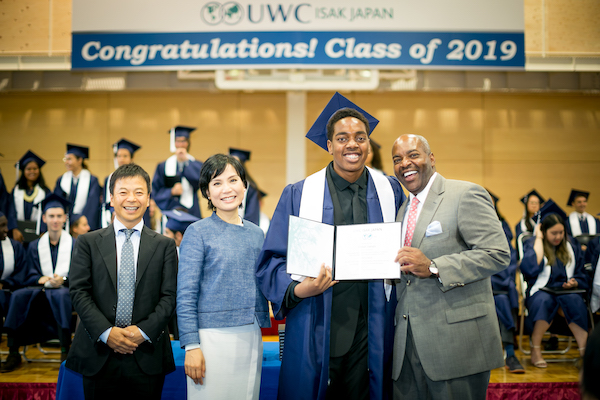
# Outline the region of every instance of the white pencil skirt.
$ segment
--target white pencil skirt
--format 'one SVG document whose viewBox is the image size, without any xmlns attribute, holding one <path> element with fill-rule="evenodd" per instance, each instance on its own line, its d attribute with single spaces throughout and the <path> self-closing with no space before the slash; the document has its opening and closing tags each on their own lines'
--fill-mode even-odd
<svg viewBox="0 0 600 400">
<path fill-rule="evenodd" d="M 254 324 L 242 326 L 223 328 L 200 329 L 200 346 L 205 358 L 206 371 L 203 385 L 195 384 L 191 378 L 187 377 L 187 399 L 193 399 L 228 400 L 237 399 L 258 400 L 260 389 L 263 348 L 261 331 L 256 318 Z"/>
</svg>

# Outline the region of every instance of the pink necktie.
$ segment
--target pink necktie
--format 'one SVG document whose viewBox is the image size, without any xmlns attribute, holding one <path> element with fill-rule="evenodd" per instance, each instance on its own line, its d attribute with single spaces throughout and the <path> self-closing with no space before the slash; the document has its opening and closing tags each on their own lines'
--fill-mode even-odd
<svg viewBox="0 0 600 400">
<path fill-rule="evenodd" d="M 409 211 L 408 221 L 407 226 L 404 243 L 404 246 L 409 247 L 411 246 L 414 231 L 416 223 L 417 215 L 417 209 L 419 201 L 415 196 L 411 203 L 411 207 Z"/>
</svg>

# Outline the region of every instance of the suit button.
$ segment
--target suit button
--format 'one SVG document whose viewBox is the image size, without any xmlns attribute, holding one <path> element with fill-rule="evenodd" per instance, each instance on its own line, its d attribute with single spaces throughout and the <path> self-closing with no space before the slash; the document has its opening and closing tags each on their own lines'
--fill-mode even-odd
<svg viewBox="0 0 600 400">
<path fill-rule="evenodd" d="M 407 280 L 407 286 L 409 286 L 411 282 L 410 280 Z"/>
<path fill-rule="evenodd" d="M 406 321 L 407 318 L 407 315 L 403 315 L 403 317 Z"/>
</svg>

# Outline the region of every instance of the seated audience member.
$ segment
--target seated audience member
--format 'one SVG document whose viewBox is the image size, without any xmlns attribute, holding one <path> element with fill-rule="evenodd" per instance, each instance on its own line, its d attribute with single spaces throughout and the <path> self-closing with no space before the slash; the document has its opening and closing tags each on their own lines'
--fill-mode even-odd
<svg viewBox="0 0 600 400">
<path fill-rule="evenodd" d="M 576 210 L 571 213 L 566 221 L 566 226 L 567 232 L 570 236 L 575 237 L 585 234 L 595 235 L 600 233 L 600 220 L 586 212 L 588 198 L 590 193 L 589 192 L 573 189 L 570 194 L 567 205 L 572 207 Z M 582 250 L 586 250 L 586 246 L 582 245 Z"/>
<path fill-rule="evenodd" d="M 58 335 L 61 343 L 61 358 L 65 358 L 71 342 L 71 330 L 72 308 L 68 287 L 68 277 L 74 240 L 63 228 L 67 219 L 68 201 L 57 195 L 51 193 L 42 203 L 42 217 L 48 228 L 48 232 L 30 244 L 27 253 L 27 266 L 23 286 L 28 286 L 13 292 L 5 323 L 8 334 L 9 355 L 6 362 L 2 367 L 2 372 L 9 372 L 21 365 L 20 346 L 44 341 Z"/>
<path fill-rule="evenodd" d="M 533 365 L 539 368 L 546 368 L 547 364 L 542 357 L 541 350 L 542 337 L 552 323 L 557 313 L 565 318 L 567 323 L 577 342 L 581 354 L 583 355 L 587 339 L 588 319 L 587 310 L 582 293 L 556 293 L 562 290 L 575 289 L 588 289 L 588 282 L 584 267 L 583 255 L 576 241 L 565 233 L 564 212 L 549 199 L 542 209 L 542 222 L 535 227 L 534 236 L 525 243 L 524 257 L 520 265 L 520 269 L 527 283 L 527 294 L 526 303 L 529 313 L 525 324 L 532 329 L 531 339 L 532 345 L 531 360 Z"/>
<path fill-rule="evenodd" d="M 178 210 L 171 210 L 169 211 L 165 211 L 163 215 L 167 216 L 167 222 L 165 227 L 165 231 L 164 235 L 173 239 L 174 239 L 178 250 L 186 230 L 192 223 L 200 219 L 184 211 Z"/>
<path fill-rule="evenodd" d="M 518 308 L 518 295 L 515 282 L 517 265 L 517 253 L 511 243 L 513 236 L 510 228 L 505 219 L 499 211 L 497 205 L 499 198 L 488 190 L 493 201 L 496 212 L 501 223 L 508 242 L 511 256 L 510 265 L 504 270 L 491 276 L 491 280 L 496 310 L 498 317 L 502 341 L 505 352 L 505 367 L 512 373 L 524 373 L 525 371 L 523 367 L 515 355 L 514 348 L 514 339 L 516 326 L 515 322 Z"/>
<path fill-rule="evenodd" d="M 600 311 L 600 268 L 598 267 L 600 255 L 600 236 L 593 239 L 588 243 L 588 247 L 585 254 L 585 263 L 591 263 L 592 270 L 589 273 L 589 280 L 591 288 L 590 291 L 590 307 L 593 313 Z"/>
<path fill-rule="evenodd" d="M 581 392 L 583 400 L 600 400 L 600 381 L 598 378 L 600 375 L 600 328 L 596 327 L 590 336 L 588 341 L 583 359 L 583 366 L 581 376 Z"/>
<path fill-rule="evenodd" d="M 21 243 L 8 237 L 8 221 L 4 213 L 0 211 L 0 332 L 2 331 L 4 319 L 7 313 L 11 292 L 23 286 L 21 281 L 26 264 L 25 261 L 25 251 Z"/>
<path fill-rule="evenodd" d="M 82 214 L 86 216 L 91 230 L 99 229 L 100 225 L 101 197 L 102 191 L 96 176 L 92 175 L 88 169 L 85 161 L 89 156 L 89 148 L 77 145 L 67 144 L 67 150 L 63 160 L 67 169 L 65 173 L 58 178 L 54 189 L 54 193 L 70 201 L 69 217 L 75 214 Z"/>
<path fill-rule="evenodd" d="M 523 217 L 515 227 L 515 233 L 517 241 L 519 237 L 523 232 L 528 232 L 533 233 L 534 226 L 538 222 L 533 220 L 534 216 L 540 209 L 545 200 L 534 188 L 520 200 L 524 205 L 524 213 Z"/>
<path fill-rule="evenodd" d="M 69 231 L 71 236 L 75 239 L 79 236 L 89 232 L 90 228 L 87 219 L 84 215 L 79 214 L 73 216 L 70 221 Z"/>
<path fill-rule="evenodd" d="M 40 208 L 40 203 L 51 191 L 46 185 L 41 169 L 46 162 L 30 150 L 19 160 L 15 166 L 21 172 L 16 184 L 12 191 L 12 195 L 15 207 L 16 215 L 18 221 L 37 221 L 41 213 Z"/>
</svg>

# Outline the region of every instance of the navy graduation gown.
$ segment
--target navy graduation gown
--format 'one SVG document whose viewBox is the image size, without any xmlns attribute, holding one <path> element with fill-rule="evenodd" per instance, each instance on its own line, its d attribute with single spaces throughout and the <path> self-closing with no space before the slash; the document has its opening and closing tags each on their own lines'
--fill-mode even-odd
<svg viewBox="0 0 600 400">
<path fill-rule="evenodd" d="M 20 279 L 23 275 L 23 272 L 26 267 L 25 256 L 25 251 L 20 242 L 10 238 L 6 238 L 11 244 L 13 249 L 14 269 L 11 274 L 0 281 L 1 282 L 4 290 L 0 290 L 0 319 L 6 315 L 8 308 L 11 291 L 24 286 Z M 4 272 L 5 262 L 5 256 L 1 246 L 0 249 L 0 278 Z"/>
<path fill-rule="evenodd" d="M 15 331 L 25 323 L 26 319 L 35 319 L 39 310 L 33 305 L 39 301 L 39 296 L 45 297 L 55 319 L 62 329 L 70 329 L 70 325 L 72 316 L 72 307 L 68 287 L 62 287 L 54 289 L 47 289 L 38 284 L 38 280 L 43 276 L 38 252 L 38 248 L 40 239 L 35 240 L 28 246 L 25 273 L 19 276 L 25 286 L 38 286 L 36 287 L 26 287 L 13 292 L 9 310 L 5 324 L 6 327 Z M 27 332 L 19 343 L 20 345 L 36 343 L 37 332 Z M 51 247 L 53 265 L 54 269 L 56 265 L 58 250 Z M 73 242 L 72 250 L 74 247 L 74 239 L 70 238 Z"/>
<path fill-rule="evenodd" d="M 258 196 L 258 192 L 254 186 L 248 184 L 248 188 L 246 197 L 245 212 L 244 219 L 254 223 L 258 226 L 260 222 L 260 208 Z"/>
<path fill-rule="evenodd" d="M 536 320 L 543 319 L 550 323 L 554 318 L 559 307 L 562 308 L 568 323 L 574 322 L 587 331 L 588 322 L 587 309 L 581 294 L 571 294 L 553 295 L 540 290 L 531 295 L 531 288 L 536 282 L 545 265 L 544 258 L 538 265 L 536 253 L 533 249 L 535 238 L 531 238 L 525 243 L 524 256 L 519 267 L 528 285 L 526 303 L 529 313 L 526 319 L 526 327 L 531 331 Z M 568 235 L 568 239 L 575 257 L 575 265 L 572 277 L 578 282 L 578 289 L 589 289 L 588 278 L 585 271 L 583 254 L 578 243 Z M 568 280 L 565 265 L 557 258 L 552 268 L 546 287 L 560 287 Z"/>
<path fill-rule="evenodd" d="M 4 213 L 7 219 L 8 223 L 8 230 L 10 231 L 17 228 L 16 211 L 14 207 L 14 201 L 12 197 L 8 192 L 4 182 L 2 174 L 0 172 L 0 211 Z"/>
<path fill-rule="evenodd" d="M 323 294 L 303 299 L 296 307 L 289 309 L 284 306 L 285 293 L 292 280 L 286 269 L 286 262 L 289 214 L 298 216 L 304 180 L 285 187 L 273 216 L 257 265 L 258 284 L 266 298 L 271 301 L 276 320 L 286 318 L 286 332 L 282 363 L 279 380 L 278 399 L 325 399 L 328 381 L 332 288 L 326 290 Z M 394 328 L 394 315 L 397 302 L 394 286 L 390 301 L 386 301 L 383 280 L 373 280 L 368 285 L 369 296 L 368 335 L 370 390 L 370 399 L 382 399 L 391 397 L 391 368 Z M 384 222 L 373 180 L 369 174 L 367 190 L 368 222 Z M 334 221 L 332 200 L 326 181 L 322 223 L 333 225 Z M 389 178 L 394 191 L 396 212 L 406 198 L 396 178 Z"/>
<path fill-rule="evenodd" d="M 494 299 L 497 313 L 499 318 L 505 327 L 510 330 L 516 326 L 512 314 L 512 309 L 518 308 L 518 295 L 515 282 L 517 265 L 517 253 L 511 243 L 512 237 L 512 233 L 506 221 L 502 221 L 502 226 L 508 241 L 511 257 L 509 266 L 505 269 L 491 276 L 491 280 L 493 291 L 500 291 L 507 292 L 507 294 L 494 295 Z"/>
<path fill-rule="evenodd" d="M 199 188 L 200 171 L 202 167 L 202 162 L 195 160 L 190 160 L 188 164 L 183 168 L 182 172 L 178 172 L 177 177 L 185 177 L 193 188 L 193 205 L 189 209 L 183 206 L 179 201 L 179 196 L 172 196 L 170 187 L 165 187 L 165 162 L 161 162 L 157 166 L 152 183 L 152 197 L 155 201 L 158 207 L 163 211 L 172 210 L 178 208 L 182 208 L 187 209 L 189 213 L 199 218 L 202 218 L 199 206 L 199 202 L 197 192 Z"/>
<path fill-rule="evenodd" d="M 95 230 L 100 228 L 100 218 L 101 204 L 102 190 L 99 184 L 97 177 L 91 174 L 89 190 L 86 203 L 81 213 L 86 216 L 91 230 Z M 71 205 L 69 211 L 69 216 L 73 216 L 73 206 L 75 201 L 77 185 L 72 185 L 71 192 L 68 196 L 62 189 L 60 185 L 62 175 L 58 177 L 54 191 L 54 193 L 71 201 Z"/>
</svg>

